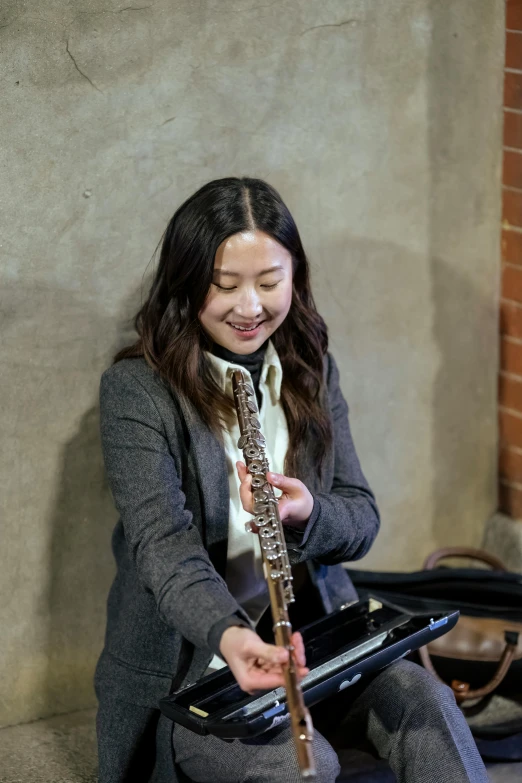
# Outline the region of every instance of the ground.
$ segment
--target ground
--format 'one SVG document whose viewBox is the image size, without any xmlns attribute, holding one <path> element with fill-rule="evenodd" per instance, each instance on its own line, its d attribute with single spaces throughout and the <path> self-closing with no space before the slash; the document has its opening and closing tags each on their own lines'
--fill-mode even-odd
<svg viewBox="0 0 522 783">
<path fill-rule="evenodd" d="M 0 730 L 0 783 L 96 783 L 96 747 L 94 721 L 95 710 L 86 710 Z M 344 772 L 337 783 L 393 783 L 393 775 L 381 764 L 377 764 L 369 757 L 358 755 L 356 759 L 347 752 L 340 756 Z M 509 764 L 496 764 L 488 768 L 492 783 L 514 783 L 522 780 L 522 763 Z"/>
</svg>

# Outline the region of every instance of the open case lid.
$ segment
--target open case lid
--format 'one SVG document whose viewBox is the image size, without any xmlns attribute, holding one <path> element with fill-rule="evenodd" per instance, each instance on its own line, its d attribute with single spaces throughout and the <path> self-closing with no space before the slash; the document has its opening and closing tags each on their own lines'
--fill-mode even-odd
<svg viewBox="0 0 522 783">
<path fill-rule="evenodd" d="M 424 645 L 453 628 L 459 616 L 459 611 L 431 614 L 415 614 L 385 600 L 367 596 L 365 599 L 333 613 L 310 625 L 300 629 L 304 640 L 309 671 L 301 683 L 306 706 L 310 706 L 357 682 L 363 677 L 384 667 Z M 229 668 L 225 667 L 162 699 L 159 707 L 168 718 L 199 734 L 212 734 L 224 738 L 238 738 L 256 735 L 287 719 L 287 707 L 284 687 L 251 696 L 241 690 Z"/>
</svg>

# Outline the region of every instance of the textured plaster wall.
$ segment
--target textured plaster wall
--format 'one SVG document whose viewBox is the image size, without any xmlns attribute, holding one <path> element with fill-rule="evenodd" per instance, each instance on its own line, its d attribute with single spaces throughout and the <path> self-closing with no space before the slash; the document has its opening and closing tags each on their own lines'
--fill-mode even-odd
<svg viewBox="0 0 522 783">
<path fill-rule="evenodd" d="M 102 642 L 105 597 L 113 573 L 109 542 L 115 516 L 104 480 L 98 436 L 98 378 L 130 331 L 126 323 L 139 302 L 142 275 L 168 218 L 184 198 L 209 179 L 233 174 L 265 177 L 281 191 L 296 218 L 311 260 L 317 301 L 330 326 L 332 348 L 339 361 L 360 457 L 383 510 L 382 533 L 365 566 L 415 568 L 430 549 L 445 543 L 478 543 L 486 519 L 495 508 L 498 232 L 503 0 L 310 0 L 173 2 L 169 0 L 4 0 L 1 11 L 2 97 L 1 379 L 0 726 L 93 704 L 92 670 Z"/>
</svg>

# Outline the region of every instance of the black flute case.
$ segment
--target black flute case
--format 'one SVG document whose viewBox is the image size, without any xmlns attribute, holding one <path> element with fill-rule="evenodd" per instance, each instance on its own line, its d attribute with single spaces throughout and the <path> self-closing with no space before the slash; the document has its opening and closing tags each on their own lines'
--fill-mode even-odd
<svg viewBox="0 0 522 783">
<path fill-rule="evenodd" d="M 383 668 L 452 629 L 460 616 L 458 611 L 416 614 L 381 598 L 368 597 L 300 629 L 305 644 L 307 665 L 311 671 L 302 679 L 302 689 L 305 703 L 309 707 L 357 682 L 366 675 Z M 160 709 L 168 718 L 201 735 L 210 734 L 226 739 L 255 736 L 287 719 L 287 706 L 284 687 L 250 696 L 241 690 L 229 669 L 225 667 L 160 700 Z"/>
</svg>

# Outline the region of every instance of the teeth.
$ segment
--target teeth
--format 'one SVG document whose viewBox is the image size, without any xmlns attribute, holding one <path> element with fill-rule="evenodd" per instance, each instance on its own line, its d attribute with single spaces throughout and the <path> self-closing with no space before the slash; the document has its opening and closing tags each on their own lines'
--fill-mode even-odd
<svg viewBox="0 0 522 783">
<path fill-rule="evenodd" d="M 258 327 L 260 325 L 258 324 L 252 327 L 247 328 L 239 326 L 234 324 L 230 324 L 232 327 L 238 330 L 243 331 L 252 331 Z"/>
</svg>

